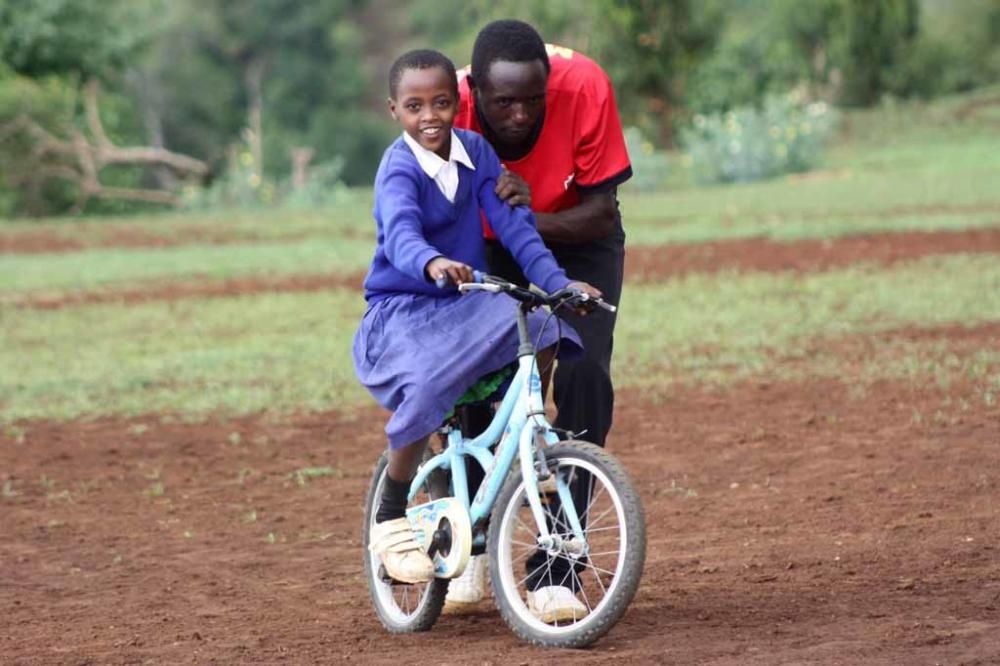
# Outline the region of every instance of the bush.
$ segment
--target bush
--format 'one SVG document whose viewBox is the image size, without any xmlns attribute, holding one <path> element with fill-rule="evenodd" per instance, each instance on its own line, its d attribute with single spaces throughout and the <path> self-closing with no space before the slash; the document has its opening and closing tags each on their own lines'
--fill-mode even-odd
<svg viewBox="0 0 1000 666">
<path fill-rule="evenodd" d="M 624 131 L 629 157 L 633 171 L 633 175 L 623 187 L 641 192 L 663 190 L 665 183 L 668 166 L 668 159 L 665 153 L 661 151 L 657 151 L 652 143 L 644 138 L 641 131 L 636 127 L 628 127 Z"/>
<path fill-rule="evenodd" d="M 276 206 L 285 206 L 301 208 L 318 208 L 330 206 L 343 201 L 350 194 L 342 179 L 344 159 L 339 157 L 311 166 L 305 181 L 299 188 L 294 187 L 290 180 L 280 181 L 260 174 L 249 146 L 248 136 L 244 130 L 244 143 L 231 147 L 227 170 L 205 187 L 189 186 L 183 190 L 183 204 L 185 208 L 196 209 L 262 208 Z"/>
<path fill-rule="evenodd" d="M 728 112 L 695 116 L 691 127 L 682 130 L 681 142 L 689 156 L 695 179 L 703 183 L 727 183 L 760 180 L 786 173 L 802 172 L 813 168 L 820 160 L 825 140 L 833 129 L 835 117 L 829 106 L 821 101 L 805 105 L 796 102 L 792 95 L 768 96 L 760 108 L 752 106 L 739 107 Z"/>
</svg>

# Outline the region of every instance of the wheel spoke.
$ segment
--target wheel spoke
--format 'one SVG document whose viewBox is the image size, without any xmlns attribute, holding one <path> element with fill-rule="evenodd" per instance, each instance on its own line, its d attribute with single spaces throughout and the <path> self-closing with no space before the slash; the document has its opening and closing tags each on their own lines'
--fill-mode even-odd
<svg viewBox="0 0 1000 666">
<path fill-rule="evenodd" d="M 616 508 L 613 502 L 607 509 L 602 512 L 599 516 L 589 523 L 591 525 L 595 525 L 599 523 L 601 519 Z"/>
</svg>

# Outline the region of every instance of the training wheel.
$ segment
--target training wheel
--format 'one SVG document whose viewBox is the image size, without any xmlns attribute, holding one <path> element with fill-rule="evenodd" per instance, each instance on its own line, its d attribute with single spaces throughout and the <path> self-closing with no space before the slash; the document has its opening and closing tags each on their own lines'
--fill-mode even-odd
<svg viewBox="0 0 1000 666">
<path fill-rule="evenodd" d="M 435 578 L 453 578 L 461 575 L 470 557 L 472 545 L 472 532 L 468 512 L 457 498 L 447 497 L 409 508 L 406 513 L 415 535 L 416 539 L 425 550 L 432 554 L 432 558 L 435 568 Z"/>
</svg>

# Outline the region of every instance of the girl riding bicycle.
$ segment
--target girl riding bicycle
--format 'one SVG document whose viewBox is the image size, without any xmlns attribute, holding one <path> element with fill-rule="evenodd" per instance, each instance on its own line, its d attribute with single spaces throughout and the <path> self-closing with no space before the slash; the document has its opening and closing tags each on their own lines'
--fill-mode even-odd
<svg viewBox="0 0 1000 666">
<path fill-rule="evenodd" d="M 417 50 L 402 55 L 389 70 L 389 110 L 404 132 L 385 152 L 376 176 L 374 213 L 377 231 L 377 248 L 364 284 L 368 307 L 354 339 L 353 356 L 358 379 L 392 415 L 386 425 L 389 447 L 388 473 L 369 541 L 391 578 L 408 584 L 431 580 L 435 567 L 415 538 L 405 514 L 410 485 L 428 440 L 461 395 L 481 377 L 503 367 L 517 358 L 518 338 L 512 313 L 518 306 L 513 299 L 477 293 L 461 296 L 456 290 L 437 288 L 435 281 L 471 282 L 473 269 L 486 269 L 480 210 L 485 214 L 501 243 L 511 252 L 530 281 L 549 293 L 571 286 L 598 298 L 601 292 L 586 283 L 570 281 L 537 234 L 533 214 L 526 206 L 508 207 L 494 192 L 502 169 L 490 145 L 476 133 L 451 129 L 458 102 L 458 84 L 453 62 L 434 50 Z M 581 351 L 579 337 L 567 326 L 543 329 L 544 313 L 536 311 L 528 318 L 533 339 L 539 339 L 539 364 L 544 366 L 561 336 L 560 354 L 570 356 Z"/>
</svg>

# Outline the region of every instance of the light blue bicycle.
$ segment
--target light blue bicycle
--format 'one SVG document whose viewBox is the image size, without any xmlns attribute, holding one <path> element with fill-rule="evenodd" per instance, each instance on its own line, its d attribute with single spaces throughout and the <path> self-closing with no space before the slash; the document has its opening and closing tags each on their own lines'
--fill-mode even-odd
<svg viewBox="0 0 1000 666">
<path fill-rule="evenodd" d="M 441 452 L 427 455 L 411 485 L 407 516 L 435 564 L 435 579 L 425 584 L 405 585 L 389 579 L 377 556 L 368 551 L 368 539 L 386 474 L 387 455 L 378 460 L 366 499 L 363 535 L 365 573 L 376 612 L 386 629 L 394 633 L 430 630 L 440 614 L 451 578 L 461 574 L 471 554 L 488 553 L 490 580 L 495 600 L 504 620 L 518 636 L 535 644 L 558 647 L 584 647 L 601 637 L 620 619 L 637 590 L 645 559 L 645 520 L 638 493 L 619 462 L 600 447 L 572 439 L 564 441 L 546 419 L 534 346 L 529 337 L 526 313 L 535 308 L 594 306 L 614 311 L 614 307 L 573 289 L 545 295 L 494 277 L 476 273 L 477 283 L 460 285 L 460 290 L 507 293 L 521 303 L 517 316 L 520 341 L 518 367 L 487 430 L 473 439 L 464 437 L 454 418 L 440 429 L 447 443 Z M 528 587 L 545 578 L 547 583 L 571 588 L 587 610 L 569 619 L 544 621 L 527 604 Z M 486 473 L 473 499 L 468 496 L 466 460 L 474 460 Z"/>
</svg>

